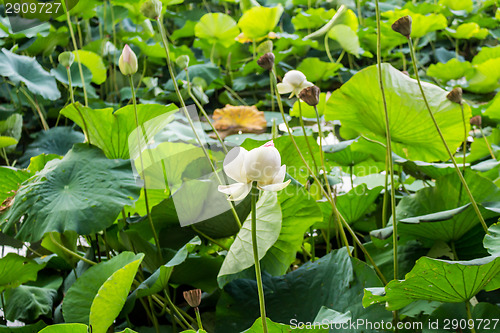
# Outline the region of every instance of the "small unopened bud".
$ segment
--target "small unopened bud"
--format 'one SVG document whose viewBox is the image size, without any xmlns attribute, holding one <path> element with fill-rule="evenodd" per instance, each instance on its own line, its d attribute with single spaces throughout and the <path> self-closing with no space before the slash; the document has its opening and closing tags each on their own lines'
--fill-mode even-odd
<svg viewBox="0 0 500 333">
<path fill-rule="evenodd" d="M 138 69 L 138 63 L 137 58 L 135 54 L 130 47 L 126 44 L 119 59 L 119 68 L 122 74 L 125 75 L 132 75 L 136 73 Z"/>
<path fill-rule="evenodd" d="M 183 293 L 183 295 L 186 301 L 192 308 L 196 308 L 200 305 L 202 292 L 200 289 L 196 289 L 192 290 L 186 291 Z"/>
<path fill-rule="evenodd" d="M 301 90 L 299 94 L 299 98 L 301 99 L 309 105 L 314 107 L 318 105 L 319 103 L 320 89 L 316 86 L 311 86 Z"/>
<path fill-rule="evenodd" d="M 67 51 L 60 54 L 59 53 L 58 60 L 61 65 L 62 65 L 67 68 L 71 67 L 71 66 L 75 59 L 75 55 L 71 52 L 67 52 Z"/>
<path fill-rule="evenodd" d="M 153 37 L 155 34 L 155 32 L 150 20 L 149 19 L 145 19 L 142 23 L 143 30 L 149 37 Z"/>
<path fill-rule="evenodd" d="M 447 94 L 447 99 L 455 103 L 462 104 L 462 89 L 459 87 L 457 87 Z"/>
<path fill-rule="evenodd" d="M 470 120 L 470 124 L 478 127 L 481 127 L 482 123 L 482 119 L 481 115 L 479 115 L 472 117 Z"/>
<path fill-rule="evenodd" d="M 411 16 L 403 16 L 393 23 L 391 27 L 395 31 L 399 33 L 407 38 L 409 38 L 412 30 L 412 20 Z"/>
<path fill-rule="evenodd" d="M 148 1 L 144 3 L 141 7 L 141 13 L 145 16 L 151 19 L 156 20 L 160 17 L 162 10 L 162 2 L 159 0 L 148 0 Z"/>
<path fill-rule="evenodd" d="M 272 69 L 274 65 L 275 57 L 273 53 L 269 52 L 267 53 L 266 53 L 257 60 L 257 64 L 261 67 L 266 70 L 270 70 Z"/>
<path fill-rule="evenodd" d="M 188 55 L 180 55 L 176 60 L 176 65 L 183 69 L 187 68 L 189 65 L 189 63 L 190 59 Z"/>
</svg>

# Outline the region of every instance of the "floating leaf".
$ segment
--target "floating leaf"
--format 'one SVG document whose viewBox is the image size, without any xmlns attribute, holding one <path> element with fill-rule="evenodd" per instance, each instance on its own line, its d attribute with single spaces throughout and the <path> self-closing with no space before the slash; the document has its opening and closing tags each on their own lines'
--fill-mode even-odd
<svg viewBox="0 0 500 333">
<path fill-rule="evenodd" d="M 194 30 L 195 36 L 202 39 L 206 39 L 212 43 L 219 43 L 225 47 L 229 47 L 236 42 L 235 39 L 240 32 L 236 23 L 232 17 L 226 14 L 220 13 L 208 13 L 203 15 L 199 21 L 195 26 Z"/>
<path fill-rule="evenodd" d="M 383 80 L 386 88 L 385 93 L 387 98 L 393 151 L 397 154 L 406 158 L 425 161 L 448 160 L 449 157 L 444 146 L 440 143 L 440 139 L 426 108 L 417 82 L 388 64 L 382 64 Z M 343 126 L 380 142 L 385 142 L 385 118 L 377 76 L 377 66 L 370 66 L 360 71 L 339 89 L 333 92 L 327 103 L 325 115 L 326 120 L 340 120 Z M 423 82 L 423 88 L 432 111 L 449 146 L 453 151 L 462 142 L 460 133 L 464 133 L 460 106 L 446 99 L 447 92 L 434 85 Z"/>
<path fill-rule="evenodd" d="M 484 289 L 488 290 L 492 287 L 499 287 L 494 285 L 488 285 L 500 271 L 500 257 L 491 256 L 467 261 L 448 261 L 423 257 L 418 260 L 412 270 L 405 276 L 405 280 L 392 280 L 385 288 L 366 289 L 363 299 L 363 306 L 367 307 L 376 303 L 385 303 L 387 310 L 398 310 L 417 300 L 424 300 L 455 303 L 468 301 L 480 291 Z"/>
<path fill-rule="evenodd" d="M 488 29 L 482 28 L 475 22 L 467 22 L 469 23 L 464 23 L 458 26 L 456 30 L 448 28 L 447 31 L 453 38 L 458 39 L 472 39 L 470 38 L 482 39 L 486 38 L 488 34 Z"/>
<path fill-rule="evenodd" d="M 139 254 L 134 257 L 135 260 L 127 264 L 112 274 L 103 284 L 99 289 L 91 305 L 89 319 L 89 324 L 94 332 L 106 332 L 119 314 L 125 303 L 131 286 L 135 276 L 145 254 Z"/>
<path fill-rule="evenodd" d="M 2 49 L 2 53 L 0 53 L 0 74 L 7 77 L 17 85 L 21 82 L 25 84 L 29 91 L 50 100 L 58 100 L 61 96 L 54 77 L 44 70 L 41 65 L 37 62 L 35 58 L 28 57 L 15 54 L 6 49 Z"/>
<path fill-rule="evenodd" d="M 129 161 L 108 160 L 98 148 L 84 144 L 76 144 L 70 152 L 61 160 L 53 160 L 47 163 L 44 169 L 25 183 L 17 193 L 12 206 L 4 217 L 3 232 L 7 231 L 24 216 L 22 223 L 18 227 L 16 237 L 25 241 L 39 241 L 45 233 L 54 231 L 61 232 L 72 230 L 82 235 L 98 232 L 112 224 L 123 207 L 132 203 L 132 198 L 136 199 L 139 195 L 139 188 L 135 182 Z"/>
<path fill-rule="evenodd" d="M 257 203 L 256 223 L 257 231 L 257 242 L 259 259 L 263 258 L 268 250 L 275 244 L 279 237 L 282 223 L 282 212 L 275 192 L 264 191 Z M 241 229 L 230 248 L 219 273 L 218 280 L 220 286 L 227 283 L 228 275 L 236 274 L 254 265 L 254 260 L 252 242 L 251 213 L 243 224 Z"/>
</svg>

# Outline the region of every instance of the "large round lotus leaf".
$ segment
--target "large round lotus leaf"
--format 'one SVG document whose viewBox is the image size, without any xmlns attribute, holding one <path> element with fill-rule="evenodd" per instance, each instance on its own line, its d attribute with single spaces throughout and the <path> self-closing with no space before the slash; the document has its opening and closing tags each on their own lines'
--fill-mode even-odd
<svg viewBox="0 0 500 333">
<path fill-rule="evenodd" d="M 101 57 L 97 54 L 93 52 L 89 51 L 77 50 L 79 51 L 73 51 L 75 58 L 78 54 L 81 63 L 91 71 L 92 75 L 92 82 L 98 84 L 102 84 L 106 80 L 107 76 L 106 67 Z M 74 65 L 77 66 L 77 64 Z"/>
<path fill-rule="evenodd" d="M 274 30 L 278 23 L 283 12 L 283 8 L 281 4 L 271 8 L 260 6 L 253 7 L 244 13 L 238 22 L 238 25 L 246 37 L 251 39 L 255 39 L 266 36 L 270 32 Z"/>
<path fill-rule="evenodd" d="M 7 77 L 12 81 L 17 84 L 21 82 L 25 84 L 29 91 L 50 100 L 57 100 L 62 96 L 57 88 L 57 86 L 55 78 L 45 71 L 35 58 L 28 57 L 15 54 L 6 49 L 2 49 L 2 53 L 0 53 L 0 72 L 2 76 Z"/>
<path fill-rule="evenodd" d="M 393 151 L 397 154 L 408 159 L 430 162 L 440 160 L 448 161 L 448 155 L 441 141 L 422 98 L 417 82 L 388 64 L 382 64 L 383 78 L 389 116 Z M 326 120 L 340 120 L 343 127 L 353 130 L 365 136 L 385 143 L 385 117 L 376 66 L 370 66 L 358 72 L 344 85 L 333 93 L 327 103 L 325 114 Z M 463 126 L 460 106 L 446 99 L 447 91 L 429 83 L 423 82 L 423 88 L 432 111 L 452 152 L 462 143 Z M 470 110 L 465 108 L 467 120 L 470 116 Z"/>
<path fill-rule="evenodd" d="M 129 161 L 107 159 L 99 148 L 83 144 L 76 144 L 62 160 L 53 160 L 47 163 L 44 169 L 25 182 L 17 193 L 12 206 L 5 216 L 3 231 L 12 231 L 13 225 L 24 217 L 18 228 L 16 237 L 24 241 L 34 242 L 40 240 L 45 233 L 54 231 L 62 233 L 67 230 L 72 230 L 81 235 L 85 235 L 101 231 L 112 224 L 123 207 L 132 204 L 134 200 L 138 198 L 140 189 L 135 182 Z"/>
<path fill-rule="evenodd" d="M 64 127 L 54 127 L 46 131 L 38 132 L 36 135 L 36 139 L 29 145 L 24 154 L 20 159 L 19 162 L 22 166 L 28 166 L 31 158 L 43 154 L 54 154 L 64 156 L 72 147 L 76 143 L 82 143 L 85 139 L 83 134 L 74 130 L 70 127 Z"/>
<path fill-rule="evenodd" d="M 453 79 L 458 79 L 466 75 L 467 72 L 472 69 L 472 64 L 468 61 L 462 62 L 455 58 L 454 58 L 445 63 L 438 62 L 440 63 L 430 65 L 427 71 L 427 75 L 442 80 L 446 82 Z"/>
<path fill-rule="evenodd" d="M 228 47 L 235 43 L 235 38 L 238 36 L 239 32 L 236 22 L 231 16 L 221 13 L 206 13 L 195 26 L 195 36 L 202 39 L 206 39 L 213 43 L 219 43 L 226 47 Z"/>
</svg>

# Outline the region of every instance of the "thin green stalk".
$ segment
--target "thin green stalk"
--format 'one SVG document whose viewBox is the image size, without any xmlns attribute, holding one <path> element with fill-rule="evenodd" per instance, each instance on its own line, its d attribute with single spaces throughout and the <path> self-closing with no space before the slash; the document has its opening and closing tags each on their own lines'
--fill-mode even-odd
<svg viewBox="0 0 500 333">
<path fill-rule="evenodd" d="M 91 144 L 90 139 L 89 131 L 85 120 L 81 111 L 75 102 L 74 97 L 72 86 L 72 81 L 70 69 L 71 68 L 67 67 L 67 71 L 69 88 L 71 100 L 73 105 L 79 114 L 83 122 L 85 135 L 89 144 Z"/>
<path fill-rule="evenodd" d="M 312 227 L 311 226 L 309 230 L 310 234 L 310 238 L 311 252 L 311 262 L 314 262 L 316 256 L 315 253 L 315 245 L 314 232 L 314 228 Z"/>
<path fill-rule="evenodd" d="M 47 130 L 50 128 L 49 127 L 41 110 L 39 106 L 38 105 L 28 93 L 24 88 L 25 87 L 20 87 L 19 90 L 24 94 L 28 101 L 32 106 L 38 115 L 42 124 L 42 127 L 45 129 L 43 130 Z"/>
<path fill-rule="evenodd" d="M 475 323 L 475 322 L 472 317 L 470 305 L 470 300 L 469 300 L 465 301 L 465 303 L 466 309 L 468 321 Z M 471 333 L 476 333 L 474 326 L 473 324 L 471 328 L 470 327 Z"/>
<path fill-rule="evenodd" d="M 445 139 L 435 118 L 429 105 L 419 78 L 418 71 L 414 49 L 411 37 L 407 39 L 409 46 L 415 74 L 424 102 L 431 118 L 446 150 L 454 166 L 458 176 L 464 187 L 470 199 L 472 205 L 477 215 L 486 234 L 489 234 L 487 225 L 472 194 L 465 179 L 462 174 L 450 149 L 447 144 Z"/>
<path fill-rule="evenodd" d="M 259 301 L 259 304 L 263 330 L 264 333 L 268 332 L 267 326 L 265 304 L 261 272 L 258 251 L 256 223 L 256 204 L 259 193 L 256 182 L 252 182 L 251 198 L 251 202 L 252 236 L 252 242 L 254 259 L 257 284 Z"/>
<path fill-rule="evenodd" d="M 156 312 L 155 312 L 153 303 L 151 297 L 147 297 L 149 307 L 150 307 L 152 322 L 153 320 L 153 325 L 155 329 L 156 333 L 160 333 L 160 329 L 159 325 L 158 320 L 156 317 Z"/>
<path fill-rule="evenodd" d="M 66 14 L 66 18 L 72 41 L 72 42 L 74 49 L 76 58 L 79 68 L 80 75 L 83 87 L 84 97 L 85 106 L 88 106 L 88 100 L 86 88 L 85 79 L 83 74 L 83 70 L 79 54 L 75 36 L 72 25 L 69 12 L 67 9 L 66 2 L 67 0 L 63 1 L 60 1 Z"/>
<path fill-rule="evenodd" d="M 462 173 L 465 178 L 466 167 L 466 163 L 467 143 L 467 129 L 465 115 L 464 111 L 463 104 L 460 104 L 461 109 L 462 119 L 464 131 L 463 148 L 462 147 L 463 153 L 463 168 Z M 460 184 L 459 194 L 458 199 L 458 201 L 457 205 L 460 205 L 460 201 L 462 196 L 463 186 L 464 185 Z"/>
<path fill-rule="evenodd" d="M 274 93 L 275 95 L 274 87 L 271 83 L 270 85 L 271 101 L 271 109 L 274 113 L 275 109 L 275 108 Z M 272 74 L 273 73 L 269 72 L 270 78 L 270 83 L 272 79 Z M 276 93 L 278 93 L 277 91 Z"/>
<path fill-rule="evenodd" d="M 310 144 L 309 141 L 304 124 L 303 118 L 302 115 L 302 109 L 301 104 L 302 106 L 302 102 L 299 98 L 298 102 L 299 106 L 299 119 L 300 123 L 307 146 L 313 162 L 315 169 L 316 175 L 319 175 L 319 171 L 318 166 L 314 157 L 314 154 Z"/>
<path fill-rule="evenodd" d="M 479 127 L 481 134 L 485 141 L 486 145 L 493 160 L 496 160 L 496 158 L 492 150 L 488 140 L 486 136 L 485 136 L 483 131 L 482 126 L 479 126 Z"/>
<path fill-rule="evenodd" d="M 200 312 L 198 307 L 197 306 L 194 310 L 196 315 L 197 322 L 199 330 L 203 330 L 203 327 L 201 319 Z"/>
<path fill-rule="evenodd" d="M 186 77 L 188 85 L 188 93 L 191 98 L 200 110 L 206 119 L 210 126 L 214 132 L 218 140 L 221 144 L 223 149 L 227 155 L 228 151 L 227 147 L 214 126 L 207 113 L 202 105 L 194 95 L 192 92 L 191 84 L 189 76 L 189 72 L 187 68 L 185 70 L 186 74 Z"/>
<path fill-rule="evenodd" d="M 227 251 L 229 251 L 229 248 L 202 232 L 193 225 L 192 224 L 192 229 L 197 233 L 201 235 L 201 236 L 205 238 L 214 244 L 218 245 L 218 246 Z"/>
<path fill-rule="evenodd" d="M 133 102 L 135 119 L 136 126 L 137 138 L 139 152 L 139 156 L 141 167 L 141 173 L 143 173 L 145 205 L 146 211 L 148 217 L 148 221 L 153 235 L 159 258 L 162 262 L 162 254 L 159 240 L 154 225 L 149 207 L 149 203 L 148 199 L 147 188 L 146 177 L 144 173 L 144 165 L 142 155 L 141 139 L 140 126 L 138 118 L 137 105 L 135 91 L 132 76 L 128 75 L 130 85 L 132 94 L 132 98 Z"/>
<path fill-rule="evenodd" d="M 78 259 L 88 264 L 92 265 L 96 265 L 97 263 L 90 260 L 65 247 L 65 246 L 61 244 L 54 238 L 53 233 L 49 233 L 49 236 L 51 240 L 54 244 L 55 245 L 65 252 Z"/>
<path fill-rule="evenodd" d="M 172 301 L 169 296 L 168 293 L 165 293 L 165 299 L 168 304 L 172 310 L 178 317 L 182 322 L 185 325 L 191 329 L 194 329 L 190 323 L 184 317 L 179 311 L 179 310 Z"/>
<path fill-rule="evenodd" d="M 4 147 L 3 146 L 1 151 L 2 153 L 2 157 L 3 157 L 5 161 L 7 166 L 10 166 L 10 164 L 6 151 Z"/>
<path fill-rule="evenodd" d="M 158 18 L 157 21 L 166 54 L 166 60 L 169 73 L 173 83 L 175 92 L 178 97 L 183 111 L 194 134 L 196 139 L 199 144 L 213 171 L 219 183 L 222 184 L 222 182 L 212 161 L 197 132 L 193 122 L 187 110 L 187 108 L 181 94 L 173 71 L 173 67 L 171 63 L 170 54 L 166 33 L 160 18 Z M 242 224 L 236 211 L 233 204 L 230 203 L 231 210 L 237 224 L 240 229 Z"/>
<path fill-rule="evenodd" d="M 324 40 L 324 45 L 327 56 L 331 63 L 335 63 L 335 61 L 332 56 L 331 53 L 329 46 L 328 39 L 328 31 L 325 35 Z"/>
<path fill-rule="evenodd" d="M 227 85 L 224 85 L 224 88 L 239 101 L 243 105 L 248 106 L 248 102 L 247 104 L 232 88 Z"/>
<path fill-rule="evenodd" d="M 391 208 L 393 227 L 393 255 L 394 275 L 394 279 L 398 280 L 398 233 L 395 206 L 396 208 L 394 173 L 394 166 L 392 156 L 392 146 L 391 137 L 389 116 L 384 88 L 382 72 L 381 51 L 381 31 L 380 16 L 379 1 L 375 0 L 376 9 L 377 31 L 377 57 L 378 77 L 382 98 L 385 116 L 387 155 L 387 160 L 389 167 L 391 186 Z M 387 167 L 386 172 L 387 174 Z"/>
</svg>

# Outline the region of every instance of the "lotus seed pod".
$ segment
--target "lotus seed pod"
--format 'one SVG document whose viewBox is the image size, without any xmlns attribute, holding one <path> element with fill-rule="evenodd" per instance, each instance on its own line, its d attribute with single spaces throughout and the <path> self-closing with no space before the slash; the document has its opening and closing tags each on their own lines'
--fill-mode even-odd
<svg viewBox="0 0 500 333">
<path fill-rule="evenodd" d="M 391 26 L 393 30 L 399 33 L 407 38 L 409 38 L 412 30 L 412 20 L 411 16 L 405 16 L 400 18 L 396 21 Z"/>
<path fill-rule="evenodd" d="M 60 54 L 59 53 L 58 59 L 59 63 L 65 67 L 67 68 L 71 67 L 71 66 L 75 59 L 75 55 L 71 52 L 64 52 Z"/>
<path fill-rule="evenodd" d="M 192 308 L 196 308 L 200 305 L 201 301 L 201 297 L 202 293 L 200 289 L 196 289 L 192 290 L 186 291 L 183 293 L 183 295 L 186 301 Z"/>
<path fill-rule="evenodd" d="M 302 89 L 302 90 L 299 94 L 299 98 L 301 99 L 309 105 L 314 107 L 318 105 L 319 103 L 320 89 L 316 86 L 312 86 Z"/>
<path fill-rule="evenodd" d="M 470 120 L 470 124 L 478 127 L 481 127 L 482 123 L 482 119 L 481 115 L 479 115 L 472 117 Z"/>
<path fill-rule="evenodd" d="M 266 70 L 272 70 L 272 69 L 274 65 L 275 57 L 273 53 L 269 52 L 267 53 L 266 53 L 257 60 L 257 64 L 261 67 Z"/>
<path fill-rule="evenodd" d="M 462 90 L 460 87 L 456 87 L 458 88 L 455 88 L 450 92 L 446 95 L 447 99 L 455 103 L 462 104 Z"/>
</svg>

